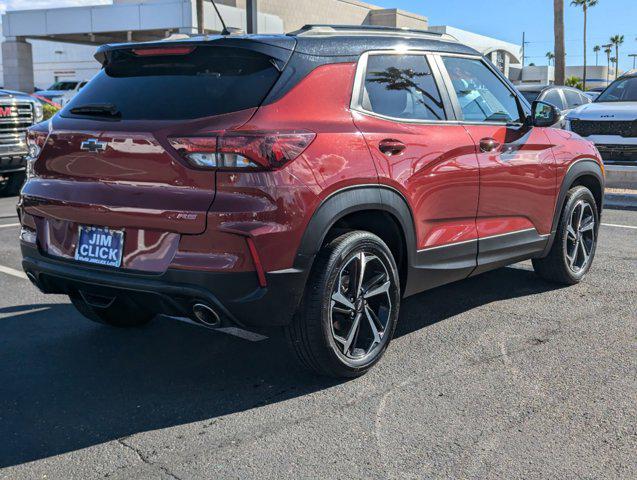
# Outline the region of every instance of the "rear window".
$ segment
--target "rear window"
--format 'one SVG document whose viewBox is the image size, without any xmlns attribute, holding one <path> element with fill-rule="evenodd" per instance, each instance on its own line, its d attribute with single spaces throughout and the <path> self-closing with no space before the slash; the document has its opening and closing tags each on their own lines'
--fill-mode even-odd
<svg viewBox="0 0 637 480">
<path fill-rule="evenodd" d="M 130 50 L 113 51 L 111 61 L 72 99 L 61 114 L 65 116 L 77 116 L 69 112 L 74 108 L 87 105 L 110 104 L 115 106 L 122 120 L 161 120 L 190 119 L 222 114 L 259 106 L 279 77 L 279 72 L 267 56 L 249 50 L 237 48 L 200 46 L 186 54 L 138 55 Z"/>
</svg>

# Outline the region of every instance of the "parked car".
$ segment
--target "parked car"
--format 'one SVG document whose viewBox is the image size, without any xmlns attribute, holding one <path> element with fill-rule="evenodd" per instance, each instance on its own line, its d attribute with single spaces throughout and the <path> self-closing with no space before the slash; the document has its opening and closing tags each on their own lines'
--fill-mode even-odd
<svg viewBox="0 0 637 480">
<path fill-rule="evenodd" d="M 558 128 L 563 128 L 565 124 L 565 118 L 568 112 L 575 108 L 585 104 L 591 103 L 592 99 L 580 90 L 572 87 L 549 85 L 521 85 L 516 87 L 530 103 L 536 100 L 544 101 L 553 105 L 562 112 L 558 122 L 554 125 Z"/>
<path fill-rule="evenodd" d="M 598 97 L 601 92 L 589 91 L 585 91 L 587 92 L 583 92 L 587 97 L 593 101 Z"/>
<path fill-rule="evenodd" d="M 612 164 L 637 165 L 637 72 L 621 77 L 608 86 L 593 103 L 585 105 L 570 112 L 567 117 L 566 128 L 595 143 L 605 163 Z"/>
<path fill-rule="evenodd" d="M 45 90 L 37 91 L 38 95 L 60 105 L 65 105 L 71 99 L 86 85 L 87 81 L 73 80 L 64 80 L 62 81 L 57 81 Z"/>
<path fill-rule="evenodd" d="M 43 112 L 42 105 L 36 100 L 27 94 L 21 92 L 6 90 L 0 90 L 0 195 L 16 195 L 25 180 L 26 158 L 29 153 L 26 137 L 27 133 L 27 128 L 42 120 Z"/>
<path fill-rule="evenodd" d="M 91 320 L 115 326 L 140 326 L 159 314 L 186 316 L 205 326 L 283 327 L 300 361 L 321 374 L 346 377 L 363 374 L 381 358 L 393 335 L 403 297 L 529 258 L 540 277 L 567 285 L 582 281 L 594 258 L 604 187 L 601 159 L 591 143 L 574 134 L 551 128 L 559 112 L 549 103 L 535 102 L 531 107 L 496 67 L 474 50 L 443 35 L 391 28 L 308 26 L 290 35 L 209 36 L 177 41 L 104 45 L 96 53 L 104 68 L 56 117 L 30 130 L 30 142 L 39 149 L 19 203 L 23 268 L 30 280 L 45 293 L 67 294 L 80 312 Z"/>
</svg>

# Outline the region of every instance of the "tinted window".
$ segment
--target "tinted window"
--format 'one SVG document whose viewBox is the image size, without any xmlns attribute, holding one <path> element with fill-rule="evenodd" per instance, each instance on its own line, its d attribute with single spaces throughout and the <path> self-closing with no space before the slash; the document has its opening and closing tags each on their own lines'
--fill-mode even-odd
<svg viewBox="0 0 637 480">
<path fill-rule="evenodd" d="M 596 99 L 596 102 L 611 102 L 630 101 L 632 102 L 637 101 L 637 77 L 631 77 L 618 80 L 613 83 Z"/>
<path fill-rule="evenodd" d="M 441 120 L 446 118 L 441 98 L 425 56 L 421 55 L 370 55 L 368 59 L 362 103 L 364 109 L 380 114 L 397 118 L 427 120 Z"/>
<path fill-rule="evenodd" d="M 472 121 L 520 122 L 520 114 L 516 97 L 488 67 L 480 60 L 455 57 L 442 57 L 454 87 L 465 120 Z"/>
<path fill-rule="evenodd" d="M 547 103 L 549 103 L 561 110 L 565 109 L 565 106 L 561 96 L 558 89 L 554 88 L 547 91 L 544 95 L 542 100 Z"/>
<path fill-rule="evenodd" d="M 571 90 L 564 90 L 565 98 L 566 96 L 567 108 L 570 108 L 568 109 L 574 108 L 584 103 L 580 96 L 578 92 Z"/>
<path fill-rule="evenodd" d="M 72 90 L 76 87 L 77 83 L 78 82 L 68 81 L 58 81 L 49 87 L 49 90 L 57 90 L 59 91 Z"/>
<path fill-rule="evenodd" d="M 188 54 L 139 56 L 130 51 L 113 51 L 111 60 L 69 103 L 62 114 L 67 116 L 72 108 L 90 104 L 114 104 L 123 119 L 146 120 L 173 119 L 188 119 L 221 114 L 259 106 L 279 76 L 278 71 L 265 55 L 243 49 L 199 46 Z"/>
<path fill-rule="evenodd" d="M 520 92 L 529 103 L 531 103 L 536 100 L 540 92 L 538 91 L 522 91 Z"/>
</svg>

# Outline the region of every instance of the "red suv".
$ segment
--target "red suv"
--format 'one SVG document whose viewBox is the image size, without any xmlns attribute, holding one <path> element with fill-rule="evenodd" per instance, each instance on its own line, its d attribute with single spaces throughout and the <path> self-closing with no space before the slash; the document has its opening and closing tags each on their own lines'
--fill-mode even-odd
<svg viewBox="0 0 637 480">
<path fill-rule="evenodd" d="M 283 326 L 300 361 L 321 374 L 355 377 L 379 361 L 394 333 L 402 297 L 529 258 L 542 278 L 568 284 L 578 283 L 590 268 L 595 251 L 604 187 L 603 167 L 594 145 L 571 132 L 547 128 L 557 120 L 556 107 L 535 101 L 532 108 L 494 66 L 475 51 L 447 37 L 425 32 L 377 28 L 308 26 L 290 35 L 209 36 L 182 40 L 103 46 L 95 55 L 104 67 L 54 119 L 30 129 L 29 140 L 33 152 L 19 205 L 23 269 L 42 292 L 67 294 L 80 312 L 91 320 L 118 326 L 141 326 L 158 314 L 187 317 L 207 326 Z"/>
</svg>

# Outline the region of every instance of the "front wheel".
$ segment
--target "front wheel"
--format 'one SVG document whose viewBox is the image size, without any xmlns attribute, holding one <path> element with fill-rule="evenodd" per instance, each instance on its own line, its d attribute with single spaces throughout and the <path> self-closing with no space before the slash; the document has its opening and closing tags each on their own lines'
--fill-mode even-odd
<svg viewBox="0 0 637 480">
<path fill-rule="evenodd" d="M 307 283 L 305 296 L 292 324 L 286 328 L 288 338 L 301 362 L 319 374 L 336 377 L 355 377 L 364 373 L 380 360 L 393 336 L 397 321 L 400 303 L 400 290 L 398 270 L 391 252 L 385 243 L 377 236 L 365 231 L 356 231 L 341 235 L 322 247 L 314 264 Z"/>
<path fill-rule="evenodd" d="M 567 195 L 552 248 L 546 257 L 532 261 L 535 272 L 543 278 L 553 282 L 572 285 L 580 282 L 589 270 L 592 264 L 596 249 L 599 224 L 599 214 L 595 200 L 591 192 L 585 186 L 576 186 L 568 191 Z"/>
<path fill-rule="evenodd" d="M 22 172 L 18 172 L 9 174 L 4 183 L 0 188 L 0 196 L 14 196 L 18 194 L 25 180 L 25 174 Z"/>
</svg>

